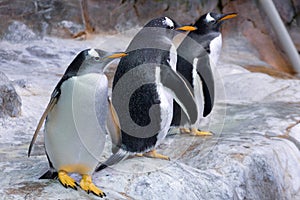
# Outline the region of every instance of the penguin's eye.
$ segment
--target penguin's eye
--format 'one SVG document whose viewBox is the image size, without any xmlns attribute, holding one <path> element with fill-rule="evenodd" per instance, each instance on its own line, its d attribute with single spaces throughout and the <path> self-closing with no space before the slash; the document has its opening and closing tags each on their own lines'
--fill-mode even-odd
<svg viewBox="0 0 300 200">
<path fill-rule="evenodd" d="M 174 26 L 169 26 L 168 28 L 172 30 L 174 29 Z"/>
<path fill-rule="evenodd" d="M 99 61 L 100 59 L 100 57 L 94 57 L 94 60 Z"/>
<path fill-rule="evenodd" d="M 212 20 L 208 23 L 215 24 L 216 22 L 216 20 L 214 19 Z"/>
</svg>

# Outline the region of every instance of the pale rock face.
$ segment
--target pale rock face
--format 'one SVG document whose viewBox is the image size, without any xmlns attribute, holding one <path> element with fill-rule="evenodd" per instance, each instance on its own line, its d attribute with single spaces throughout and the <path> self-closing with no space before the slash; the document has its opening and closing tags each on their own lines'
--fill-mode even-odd
<svg viewBox="0 0 300 200">
<path fill-rule="evenodd" d="M 200 128 L 215 133 L 212 137 L 196 137 L 179 134 L 168 135 L 158 148 L 158 152 L 170 156 L 171 161 L 136 157 L 123 161 L 112 168 L 108 168 L 92 176 L 96 185 L 106 193 L 108 199 L 216 199 L 220 200 L 235 199 L 300 199 L 300 179 L 299 128 L 296 123 L 299 119 L 300 80 L 279 80 L 263 74 L 251 73 L 237 65 L 231 64 L 230 60 L 221 59 L 218 65 L 214 67 L 217 89 L 216 104 L 210 116 L 202 121 Z M 1 57 L 0 68 L 11 80 L 24 82 L 25 87 L 15 87 L 22 99 L 22 115 L 16 118 L 0 119 L 0 172 L 1 182 L 0 195 L 6 199 L 47 199 L 51 198 L 60 199 L 81 199 L 94 198 L 78 188 L 78 191 L 63 188 L 57 180 L 51 181 L 37 179 L 48 169 L 48 163 L 44 152 L 42 131 L 39 135 L 31 157 L 27 157 L 26 152 L 37 123 L 49 100 L 53 88 L 76 53 L 87 47 L 91 47 L 112 50 L 124 50 L 131 38 L 131 34 L 127 36 L 107 36 L 96 37 L 92 40 L 78 41 L 53 38 L 46 38 L 16 45 L 6 41 L 1 41 L 0 46 L 5 45 L 8 57 Z M 102 162 L 110 156 L 110 146 L 108 142 L 101 157 Z M 287 128 L 296 124 L 290 131 L 290 135 L 286 138 L 277 136 L 285 133 Z M 57 56 L 44 57 L 32 50 L 41 49 L 44 54 Z M 117 38 L 119 42 L 118 48 L 111 43 Z M 224 58 L 231 57 L 226 52 L 222 52 Z M 18 52 L 17 58 L 10 52 Z M 72 175 L 78 181 L 80 176 Z M 251 58 L 246 61 L 251 62 Z"/>
</svg>

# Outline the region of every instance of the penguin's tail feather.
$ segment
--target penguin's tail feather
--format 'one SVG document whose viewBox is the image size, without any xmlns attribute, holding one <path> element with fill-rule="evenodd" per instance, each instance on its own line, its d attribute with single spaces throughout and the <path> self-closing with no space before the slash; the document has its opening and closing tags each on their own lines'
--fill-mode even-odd
<svg viewBox="0 0 300 200">
<path fill-rule="evenodd" d="M 111 166 L 127 158 L 130 154 L 130 153 L 120 148 L 117 152 L 108 158 L 104 163 L 100 164 L 96 167 L 95 172 L 97 172 L 104 169 L 109 166 Z"/>
<path fill-rule="evenodd" d="M 54 168 L 50 168 L 49 170 L 42 175 L 39 179 L 56 179 L 58 177 L 58 173 Z"/>
</svg>

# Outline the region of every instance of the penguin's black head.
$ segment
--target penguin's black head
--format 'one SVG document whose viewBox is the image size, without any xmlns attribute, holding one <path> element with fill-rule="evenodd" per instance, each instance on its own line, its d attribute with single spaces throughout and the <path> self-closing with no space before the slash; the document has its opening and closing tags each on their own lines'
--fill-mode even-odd
<svg viewBox="0 0 300 200">
<path fill-rule="evenodd" d="M 196 27 L 192 26 L 182 26 L 177 23 L 172 19 L 168 17 L 162 17 L 154 19 L 147 23 L 144 27 L 149 27 L 154 28 L 154 27 L 167 29 L 168 30 L 186 31 L 192 31 L 196 30 Z"/>
<path fill-rule="evenodd" d="M 119 53 L 115 52 L 115 53 L 108 52 L 98 49 L 88 49 L 81 51 L 75 58 L 69 66 L 65 73 L 65 75 L 69 77 L 74 76 L 76 76 L 89 73 L 103 73 L 105 66 L 114 59 L 122 57 L 128 55 L 126 54 L 121 52 Z"/>
<path fill-rule="evenodd" d="M 196 21 L 195 25 L 197 28 L 196 32 L 203 33 L 207 33 L 212 31 L 219 32 L 220 30 L 221 25 L 225 20 L 233 18 L 237 16 L 237 13 L 222 14 L 214 13 L 208 13 L 203 15 Z"/>
<path fill-rule="evenodd" d="M 178 27 L 180 26 L 173 20 L 168 17 L 159 17 L 161 18 L 157 18 L 152 20 L 147 23 L 144 27 L 152 27 L 163 28 L 173 30 Z"/>
</svg>

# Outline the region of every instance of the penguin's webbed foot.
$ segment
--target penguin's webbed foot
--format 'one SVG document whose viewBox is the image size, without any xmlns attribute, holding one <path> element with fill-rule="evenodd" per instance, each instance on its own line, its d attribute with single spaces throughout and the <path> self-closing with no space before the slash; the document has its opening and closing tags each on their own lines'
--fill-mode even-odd
<svg viewBox="0 0 300 200">
<path fill-rule="evenodd" d="M 203 131 L 199 130 L 196 128 L 190 128 L 192 129 L 186 128 L 180 128 L 180 132 L 183 133 L 190 134 L 194 136 L 211 136 L 214 134 L 208 131 Z"/>
<path fill-rule="evenodd" d="M 91 176 L 89 175 L 84 174 L 83 176 L 82 174 L 82 178 L 80 182 L 80 186 L 82 189 L 88 193 L 92 192 L 95 195 L 101 197 L 101 198 L 106 196 L 106 194 L 101 190 L 93 184 Z"/>
<path fill-rule="evenodd" d="M 207 131 L 203 131 L 199 130 L 196 128 L 192 128 L 190 132 L 191 135 L 198 136 L 212 136 L 213 134 L 211 132 Z"/>
<path fill-rule="evenodd" d="M 171 159 L 167 156 L 157 153 L 156 150 L 151 150 L 151 151 L 144 153 L 143 156 L 153 158 L 157 158 L 166 160 L 170 160 Z"/>
<path fill-rule="evenodd" d="M 58 178 L 61 184 L 66 188 L 70 187 L 71 188 L 75 190 L 77 190 L 77 186 L 76 188 L 77 184 L 76 181 L 67 174 L 68 173 L 62 170 L 61 169 L 58 173 Z"/>
<path fill-rule="evenodd" d="M 188 128 L 180 128 L 180 133 L 190 133 L 192 131 Z"/>
</svg>

